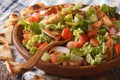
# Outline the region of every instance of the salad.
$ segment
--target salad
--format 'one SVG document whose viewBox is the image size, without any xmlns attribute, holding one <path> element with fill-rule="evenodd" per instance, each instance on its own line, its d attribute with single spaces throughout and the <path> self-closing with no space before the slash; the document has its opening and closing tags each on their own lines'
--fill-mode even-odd
<svg viewBox="0 0 120 80">
<path fill-rule="evenodd" d="M 69 4 L 54 6 L 52 6 L 46 9 L 42 9 L 38 11 L 28 15 L 19 20 L 18 25 L 23 28 L 23 34 L 22 45 L 28 50 L 30 54 L 34 55 L 38 49 L 39 50 L 44 49 L 44 47 L 48 45 L 51 42 L 55 40 L 66 40 L 71 39 L 66 44 L 58 46 L 53 47 L 51 50 L 45 52 L 41 58 L 42 61 L 44 61 L 55 64 L 66 66 L 74 66 L 74 67 L 78 66 L 95 65 L 104 63 L 110 60 L 120 56 L 120 21 L 118 17 L 117 16 L 116 9 L 118 8 L 114 7 L 111 7 L 105 4 L 101 6 L 90 6 L 86 8 L 86 9 L 82 7 L 83 5 L 79 3 L 75 4 Z"/>
</svg>

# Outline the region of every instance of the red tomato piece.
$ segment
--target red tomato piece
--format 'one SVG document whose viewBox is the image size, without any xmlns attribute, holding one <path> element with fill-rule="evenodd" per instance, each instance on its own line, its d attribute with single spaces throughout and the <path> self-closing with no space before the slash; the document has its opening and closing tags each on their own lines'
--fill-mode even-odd
<svg viewBox="0 0 120 80">
<path fill-rule="evenodd" d="M 32 16 L 30 17 L 26 20 L 30 23 L 36 22 L 34 21 L 35 19 L 35 17 Z"/>
<path fill-rule="evenodd" d="M 93 31 L 89 31 L 87 34 L 89 38 L 94 37 L 96 34 L 96 32 L 92 30 Z"/>
<path fill-rule="evenodd" d="M 40 19 L 40 13 L 35 13 L 30 17 L 29 16 L 28 20 L 29 23 L 38 22 Z"/>
<path fill-rule="evenodd" d="M 97 39 L 93 38 L 92 39 L 91 37 L 90 42 L 93 46 L 98 46 L 99 45 L 99 41 Z"/>
<path fill-rule="evenodd" d="M 81 35 L 80 36 L 78 42 L 79 48 L 81 48 L 89 39 L 87 35 L 83 34 Z"/>
<path fill-rule="evenodd" d="M 46 45 L 47 47 L 47 42 L 43 42 L 45 43 L 40 44 L 38 49 L 43 49 Z"/>
<path fill-rule="evenodd" d="M 72 37 L 72 31 L 71 33 L 70 28 L 67 27 L 63 29 L 61 35 L 62 39 L 67 40 L 67 39 L 71 39 Z"/>
<path fill-rule="evenodd" d="M 115 44 L 115 51 L 118 56 L 120 56 L 120 43 L 116 43 L 118 44 Z"/>
<path fill-rule="evenodd" d="M 38 22 L 40 19 L 40 13 L 34 13 L 32 16 L 36 19 L 33 21 Z"/>
</svg>

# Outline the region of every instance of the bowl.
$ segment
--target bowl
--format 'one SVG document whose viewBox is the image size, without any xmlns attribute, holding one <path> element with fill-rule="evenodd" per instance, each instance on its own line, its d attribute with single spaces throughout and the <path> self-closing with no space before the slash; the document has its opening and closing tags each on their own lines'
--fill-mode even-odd
<svg viewBox="0 0 120 80">
<path fill-rule="evenodd" d="M 51 63 L 42 61 L 43 60 L 39 60 L 36 65 L 36 67 L 37 67 L 42 70 L 46 72 L 47 73 L 53 74 L 61 76 L 70 77 L 86 76 L 90 76 L 91 75 L 103 73 L 115 68 L 120 65 L 120 56 L 104 63 L 98 65 L 94 65 L 80 66 L 76 67 L 64 66 Z M 13 42 L 16 48 L 23 57 L 27 60 L 32 56 L 23 46 L 22 43 L 22 28 L 23 30 L 22 26 L 20 26 L 16 25 L 13 30 Z M 116 18 L 120 18 L 120 15 L 117 15 Z M 86 6 L 85 4 L 84 6 Z"/>
<path fill-rule="evenodd" d="M 120 57 L 118 57 L 116 58 L 111 60 L 105 63 L 97 65 L 91 65 L 85 66 L 73 67 L 65 66 L 54 64 L 47 62 L 46 62 L 39 60 L 37 64 L 36 63 L 36 67 L 37 67 L 42 70 L 46 72 L 47 73 L 58 75 L 68 77 L 84 76 L 87 76 L 96 74 L 103 73 L 112 69 L 120 65 Z M 16 25 L 13 31 L 13 42 L 16 48 L 23 57 L 27 60 L 32 56 L 22 45 L 22 28 L 23 30 L 22 26 L 20 26 Z"/>
</svg>

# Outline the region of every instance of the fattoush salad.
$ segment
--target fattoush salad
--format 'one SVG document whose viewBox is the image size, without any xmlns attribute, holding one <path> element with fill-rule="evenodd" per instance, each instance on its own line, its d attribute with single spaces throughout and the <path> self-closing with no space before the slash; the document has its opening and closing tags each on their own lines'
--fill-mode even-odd
<svg viewBox="0 0 120 80">
<path fill-rule="evenodd" d="M 108 61 L 118 57 L 120 56 L 120 25 L 119 14 L 116 13 L 117 7 L 111 7 L 105 4 L 101 5 L 102 6 L 96 5 L 97 6 L 91 5 L 84 7 L 83 8 L 83 4 L 79 3 L 75 4 L 68 4 L 52 6 L 47 8 L 41 9 L 40 10 L 26 16 L 22 18 L 18 21 L 18 25 L 23 28 L 22 35 L 23 33 L 22 44 L 27 50 L 28 50 L 31 55 L 35 54 L 37 50 L 41 50 L 51 42 L 55 40 L 66 40 L 70 39 L 68 42 L 63 45 L 56 46 L 45 52 L 41 58 L 42 61 L 65 66 L 75 66 L 73 67 L 80 66 L 93 65 L 102 64 Z"/>
</svg>

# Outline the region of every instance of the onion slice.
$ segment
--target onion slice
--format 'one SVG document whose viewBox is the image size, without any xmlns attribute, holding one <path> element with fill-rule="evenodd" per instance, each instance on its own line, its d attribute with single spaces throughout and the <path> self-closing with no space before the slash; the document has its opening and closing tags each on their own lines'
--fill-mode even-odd
<svg viewBox="0 0 120 80">
<path fill-rule="evenodd" d="M 115 34 L 118 36 L 120 36 L 120 32 L 119 32 Z"/>
<path fill-rule="evenodd" d="M 49 52 L 50 54 L 53 50 L 54 51 L 61 53 L 66 53 L 64 54 L 69 53 L 70 53 L 70 49 L 66 48 L 68 47 L 57 46 L 55 47 L 53 47 Z"/>
</svg>

